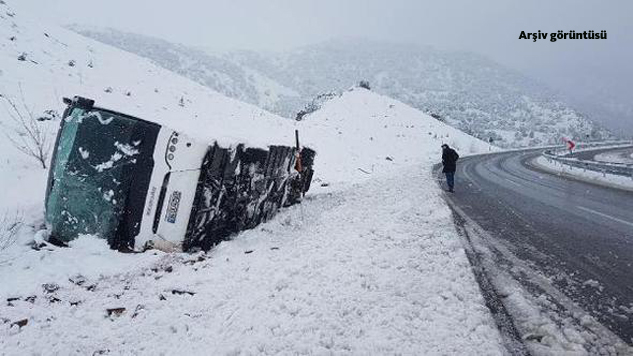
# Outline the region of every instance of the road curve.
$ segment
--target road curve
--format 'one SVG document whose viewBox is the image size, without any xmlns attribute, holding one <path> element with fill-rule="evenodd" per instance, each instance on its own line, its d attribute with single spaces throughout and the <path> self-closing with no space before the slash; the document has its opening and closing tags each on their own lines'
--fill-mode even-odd
<svg viewBox="0 0 633 356">
<path fill-rule="evenodd" d="M 534 166 L 531 161 L 539 155 L 540 151 L 533 150 L 474 156 L 460 159 L 456 176 L 456 194 L 447 193 L 448 198 L 470 218 L 487 231 L 489 235 L 508 246 L 516 257 L 529 263 L 541 273 L 552 280 L 554 285 L 579 306 L 628 344 L 633 346 L 633 193 L 595 185 L 547 173 Z"/>
</svg>

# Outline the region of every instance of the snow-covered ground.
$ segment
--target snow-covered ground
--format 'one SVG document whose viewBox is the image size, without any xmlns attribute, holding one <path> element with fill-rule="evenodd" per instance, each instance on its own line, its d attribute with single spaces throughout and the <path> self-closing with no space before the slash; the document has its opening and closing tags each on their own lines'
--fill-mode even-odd
<svg viewBox="0 0 633 356">
<path fill-rule="evenodd" d="M 633 177 L 626 177 L 624 176 L 598 172 L 570 166 L 557 161 L 547 159 L 546 157 L 540 156 L 533 162 L 542 168 L 554 173 L 571 177 L 577 179 L 590 182 L 596 184 L 614 187 L 627 190 L 633 190 Z"/>
<path fill-rule="evenodd" d="M 5 326 L 0 329 L 0 347 L 9 354 L 38 352 L 44 350 L 61 354 L 91 354 L 102 349 L 117 353 L 170 354 L 295 354 L 343 353 L 360 354 L 502 354 L 499 335 L 480 295 L 447 208 L 429 178 L 429 168 L 409 167 L 399 177 L 374 179 L 358 184 L 351 184 L 334 194 L 325 193 L 312 196 L 303 204 L 284 211 L 271 222 L 245 233 L 205 255 L 151 253 L 124 255 L 109 250 L 101 240 L 85 237 L 75 242 L 73 248 L 37 252 L 32 250 L 1 262 L 2 298 L 22 298 L 0 307 L 2 317 L 14 321 L 28 319 L 28 325 L 22 328 Z M 55 283 L 60 289 L 48 293 L 41 286 L 46 283 Z M 121 315 L 108 315 L 108 309 L 125 308 Z"/>
<path fill-rule="evenodd" d="M 155 354 L 159 353 L 226 354 L 317 354 L 324 353 L 385 354 L 503 354 L 500 337 L 484 303 L 436 182 L 431 176 L 431 166 L 439 160 L 441 142 L 455 146 L 461 154 L 485 152 L 495 149 L 402 103 L 363 89 L 354 89 L 325 104 L 323 109 L 297 123 L 223 96 L 132 55 L 76 35 L 40 19 L 28 19 L 28 5 L 21 3 L 17 10 L 0 1 L 0 93 L 18 104 L 22 113 L 61 109 L 60 96 L 84 95 L 96 99 L 98 104 L 167 125 L 208 141 L 293 144 L 293 129 L 300 129 L 302 142 L 317 149 L 314 187 L 303 204 L 284 211 L 271 221 L 244 233 L 205 254 L 160 253 L 122 254 L 108 249 L 104 241 L 87 235 L 71 243 L 71 248 L 55 248 L 41 243 L 46 172 L 33 160 L 17 151 L 7 138 L 0 139 L 3 156 L 0 165 L 0 302 L 0 349 L 2 354 Z M 7 115 L 0 115 L 3 132 L 16 133 L 14 123 Z M 59 120 L 40 124 L 53 138 Z"/>
</svg>

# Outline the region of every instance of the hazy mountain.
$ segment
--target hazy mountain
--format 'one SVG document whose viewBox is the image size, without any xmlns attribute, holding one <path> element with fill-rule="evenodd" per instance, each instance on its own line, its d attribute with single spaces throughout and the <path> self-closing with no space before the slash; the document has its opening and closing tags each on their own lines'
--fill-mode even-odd
<svg viewBox="0 0 633 356">
<path fill-rule="evenodd" d="M 560 100 L 546 87 L 498 64 L 484 57 L 470 53 L 441 51 L 432 48 L 356 40 L 334 41 L 305 47 L 285 53 L 267 54 L 245 51 L 222 54 L 214 54 L 153 38 L 110 30 L 74 29 L 85 35 L 148 58 L 162 66 L 227 95 L 256 105 L 291 119 L 315 98 L 321 94 L 346 89 L 362 80 L 368 81 L 373 91 L 395 98 L 436 117 L 468 133 L 485 140 L 491 139 L 500 146 L 529 146 L 556 143 L 564 136 L 579 139 L 599 139 L 608 136 L 608 132 L 592 122 L 579 112 Z"/>
</svg>

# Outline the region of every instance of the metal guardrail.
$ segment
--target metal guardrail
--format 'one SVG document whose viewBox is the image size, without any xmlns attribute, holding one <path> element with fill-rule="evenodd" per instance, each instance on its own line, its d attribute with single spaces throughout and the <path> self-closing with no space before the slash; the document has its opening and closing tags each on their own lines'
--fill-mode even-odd
<svg viewBox="0 0 633 356">
<path fill-rule="evenodd" d="M 595 161 L 583 160 L 576 158 L 570 157 L 570 154 L 564 149 L 548 149 L 541 154 L 550 161 L 555 161 L 570 167 L 586 170 L 598 172 L 605 174 L 610 174 L 627 177 L 633 177 L 633 164 L 615 163 L 599 162 Z M 580 149 L 593 148 L 598 149 L 604 147 L 604 148 L 616 145 L 620 146 L 624 148 L 632 146 L 630 142 L 611 142 L 609 143 L 598 143 L 579 145 Z"/>
</svg>

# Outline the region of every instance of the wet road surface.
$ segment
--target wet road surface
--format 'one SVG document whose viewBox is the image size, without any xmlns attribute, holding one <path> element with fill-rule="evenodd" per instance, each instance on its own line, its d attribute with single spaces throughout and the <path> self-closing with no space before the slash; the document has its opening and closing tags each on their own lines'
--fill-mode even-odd
<svg viewBox="0 0 633 356">
<path fill-rule="evenodd" d="M 448 198 L 495 239 L 511 247 L 513 254 L 534 266 L 568 297 L 629 345 L 633 345 L 633 192 L 624 191 L 595 185 L 547 173 L 534 166 L 531 161 L 540 154 L 539 150 L 513 152 L 467 157 L 459 160 L 456 176 L 456 194 L 447 193 Z"/>
</svg>

